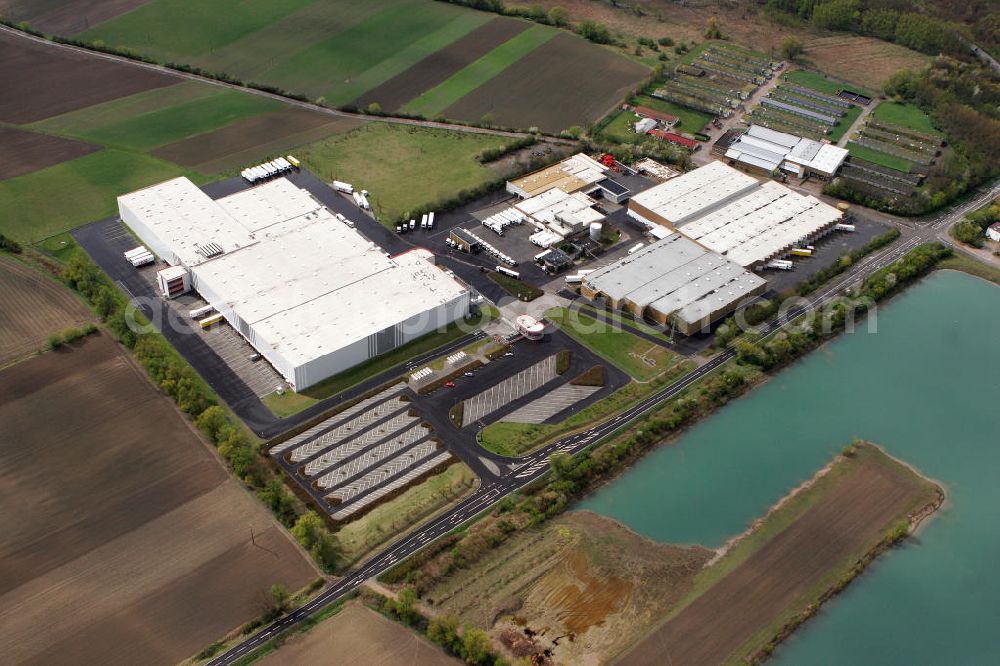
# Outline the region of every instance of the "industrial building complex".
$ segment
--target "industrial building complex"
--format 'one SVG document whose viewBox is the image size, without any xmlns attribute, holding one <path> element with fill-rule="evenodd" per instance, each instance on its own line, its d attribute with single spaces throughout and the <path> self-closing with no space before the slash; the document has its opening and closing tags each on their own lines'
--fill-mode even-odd
<svg viewBox="0 0 1000 666">
<path fill-rule="evenodd" d="M 301 390 L 368 359 L 388 351 L 469 314 L 469 289 L 434 264 L 433 254 L 420 248 L 391 257 L 364 237 L 341 215 L 334 215 L 308 193 L 282 178 L 214 201 L 186 178 L 177 178 L 118 198 L 120 217 L 149 248 L 170 265 L 160 284 L 167 297 L 189 287 L 195 290 L 283 376 L 294 390 Z"/>
<path fill-rule="evenodd" d="M 751 125 L 746 131 L 727 144 L 724 155 L 732 164 L 749 172 L 761 175 L 783 172 L 801 178 L 813 176 L 826 180 L 832 178 L 840 168 L 848 156 L 848 149 L 771 129 L 758 125 Z"/>
<path fill-rule="evenodd" d="M 712 162 L 681 176 L 664 182 L 634 196 L 628 204 L 628 215 L 648 228 L 657 236 L 666 236 L 678 231 L 708 249 L 724 255 L 741 266 L 758 268 L 827 233 L 840 222 L 844 213 L 812 196 L 802 195 L 779 183 L 771 181 L 762 182 L 720 162 Z"/>
<path fill-rule="evenodd" d="M 606 307 L 629 310 L 636 317 L 647 318 L 660 324 L 672 326 L 682 333 L 690 335 L 706 328 L 712 323 L 732 312 L 742 300 L 764 293 L 767 281 L 735 263 L 676 232 L 652 244 L 644 247 L 616 262 L 584 275 L 581 286 L 581 294 L 590 299 L 602 301 Z"/>
</svg>

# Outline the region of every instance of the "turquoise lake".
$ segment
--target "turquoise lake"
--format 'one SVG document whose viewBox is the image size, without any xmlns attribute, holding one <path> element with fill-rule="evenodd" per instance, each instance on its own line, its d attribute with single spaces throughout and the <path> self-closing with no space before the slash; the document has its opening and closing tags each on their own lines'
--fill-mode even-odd
<svg viewBox="0 0 1000 666">
<path fill-rule="evenodd" d="M 649 538 L 669 543 L 699 543 L 714 548 L 741 531 L 791 489 L 812 475 L 854 438 L 869 439 L 946 486 L 948 501 L 912 541 L 884 556 L 777 651 L 774 664 L 1000 664 L 1000 287 L 964 274 L 946 271 L 936 273 L 878 309 L 877 333 L 867 333 L 867 322 L 777 375 L 772 381 L 724 408 L 671 444 L 653 451 L 614 482 L 581 503 L 580 507 L 610 516 Z"/>
</svg>

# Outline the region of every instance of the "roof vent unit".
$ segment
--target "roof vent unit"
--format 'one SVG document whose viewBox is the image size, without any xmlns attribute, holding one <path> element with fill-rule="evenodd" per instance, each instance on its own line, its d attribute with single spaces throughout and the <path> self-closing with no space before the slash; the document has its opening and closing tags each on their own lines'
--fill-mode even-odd
<svg viewBox="0 0 1000 666">
<path fill-rule="evenodd" d="M 222 247 L 216 243 L 208 243 L 206 244 L 196 244 L 196 251 L 207 259 L 209 259 L 221 255 L 224 251 Z"/>
</svg>

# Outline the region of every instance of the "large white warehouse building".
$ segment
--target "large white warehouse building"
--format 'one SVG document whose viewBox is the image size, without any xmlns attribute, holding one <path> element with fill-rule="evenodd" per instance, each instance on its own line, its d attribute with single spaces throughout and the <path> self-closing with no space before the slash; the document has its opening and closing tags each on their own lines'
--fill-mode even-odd
<svg viewBox="0 0 1000 666">
<path fill-rule="evenodd" d="M 178 178 L 119 197 L 120 217 L 152 251 L 169 263 L 189 269 L 192 287 L 267 359 L 295 390 L 302 390 L 344 370 L 466 316 L 471 302 L 468 289 L 433 263 L 433 254 L 420 248 L 391 258 L 309 195 L 283 178 L 214 201 L 186 178 Z"/>
<path fill-rule="evenodd" d="M 841 220 L 844 213 L 812 196 L 802 195 L 779 183 L 771 181 L 762 182 L 721 162 L 715 161 L 635 195 L 628 204 L 628 216 L 663 235 L 676 230 L 710 250 L 717 252 L 744 267 L 760 267 L 771 259 L 785 255 L 798 245 L 806 244 L 828 232 Z"/>
</svg>

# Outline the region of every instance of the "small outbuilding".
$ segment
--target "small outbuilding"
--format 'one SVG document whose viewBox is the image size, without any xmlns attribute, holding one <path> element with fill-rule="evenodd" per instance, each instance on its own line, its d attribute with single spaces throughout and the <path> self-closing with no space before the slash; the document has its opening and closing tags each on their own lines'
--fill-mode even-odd
<svg viewBox="0 0 1000 666">
<path fill-rule="evenodd" d="M 991 240 L 995 241 L 1000 242 L 1000 222 L 997 222 L 990 225 L 986 230 L 986 236 Z"/>
</svg>

